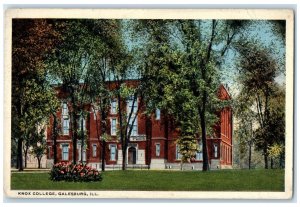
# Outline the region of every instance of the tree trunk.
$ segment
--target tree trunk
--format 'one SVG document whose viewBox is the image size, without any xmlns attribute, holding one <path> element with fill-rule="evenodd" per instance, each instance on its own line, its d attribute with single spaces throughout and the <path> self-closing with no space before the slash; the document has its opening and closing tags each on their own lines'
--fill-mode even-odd
<svg viewBox="0 0 300 207">
<path fill-rule="evenodd" d="M 29 147 L 27 143 L 26 142 L 26 146 L 24 152 L 24 167 L 27 168 L 27 156 Z"/>
<path fill-rule="evenodd" d="M 203 110 L 202 112 L 200 108 L 199 110 L 200 118 L 201 132 L 202 137 L 203 153 L 203 171 L 208 171 L 209 169 L 208 154 L 206 138 L 206 131 L 205 114 Z"/>
<path fill-rule="evenodd" d="M 108 100 L 106 99 L 103 100 L 103 105 L 101 111 L 101 133 L 102 135 L 106 133 L 107 129 L 107 125 L 106 121 L 107 117 L 107 111 L 106 104 Z M 103 138 L 102 141 L 102 154 L 101 158 L 102 166 L 101 164 L 102 171 L 105 171 L 105 164 L 106 152 L 105 154 L 106 150 L 106 142 Z"/>
<path fill-rule="evenodd" d="M 55 165 L 57 162 L 57 119 L 56 115 L 53 115 L 53 130 L 52 128 L 53 132 L 52 130 L 53 142 L 53 161 Z M 50 153 L 51 155 L 51 152 Z"/>
<path fill-rule="evenodd" d="M 122 170 L 126 170 L 126 151 L 127 147 L 125 143 L 124 146 L 122 148 Z"/>
<path fill-rule="evenodd" d="M 265 169 L 268 169 L 268 159 L 267 148 L 268 147 L 264 146 L 264 151 L 263 149 L 264 153 L 264 159 L 265 165 Z"/>
<path fill-rule="evenodd" d="M 77 160 L 76 152 L 77 146 L 77 140 L 78 136 L 77 129 L 77 111 L 75 103 L 76 103 L 75 100 L 74 94 L 72 94 L 71 103 L 72 101 L 72 117 L 71 115 L 72 121 L 72 135 L 73 149 L 72 153 L 73 157 L 73 164 L 76 164 Z"/>
<path fill-rule="evenodd" d="M 272 157 L 271 158 L 271 169 L 274 169 L 274 161 Z"/>
<path fill-rule="evenodd" d="M 147 162 L 146 164 L 148 165 L 148 169 L 150 168 L 151 162 L 151 150 L 152 134 L 152 125 L 151 118 L 147 116 L 146 119 L 146 140 L 147 158 L 146 162 Z"/>
<path fill-rule="evenodd" d="M 84 145 L 84 134 L 83 123 L 84 119 L 83 121 L 83 115 L 81 118 L 81 153 L 80 151 L 81 155 L 81 163 L 83 163 L 83 159 Z"/>
<path fill-rule="evenodd" d="M 18 141 L 17 158 L 18 170 L 21 171 L 23 171 L 23 159 L 22 152 L 23 138 L 19 138 Z"/>
<path fill-rule="evenodd" d="M 102 171 L 105 171 L 105 152 L 106 146 L 106 142 L 103 138 L 102 143 L 102 149 L 101 162 L 102 162 L 101 167 Z"/>
<path fill-rule="evenodd" d="M 251 168 L 251 158 L 252 154 L 251 156 L 252 150 L 251 143 L 250 141 L 249 148 L 249 164 L 248 162 L 249 171 Z"/>
<path fill-rule="evenodd" d="M 40 170 L 41 166 L 41 157 L 36 159 L 38 160 L 38 167 Z"/>
<path fill-rule="evenodd" d="M 165 112 L 164 116 L 164 120 L 165 132 L 166 143 L 165 141 L 165 147 L 164 151 L 166 152 L 165 155 L 165 159 L 168 160 L 168 145 L 169 129 L 169 121 L 167 116 Z"/>
</svg>

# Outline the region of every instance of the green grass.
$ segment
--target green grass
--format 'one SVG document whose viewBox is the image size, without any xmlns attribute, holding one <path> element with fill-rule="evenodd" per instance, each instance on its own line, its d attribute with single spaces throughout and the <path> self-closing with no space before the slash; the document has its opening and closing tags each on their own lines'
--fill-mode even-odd
<svg viewBox="0 0 300 207">
<path fill-rule="evenodd" d="M 16 172 L 12 173 L 11 180 L 11 186 L 12 190 L 122 190 L 173 191 L 284 191 L 284 170 L 222 170 L 206 172 L 198 171 L 169 171 L 133 170 L 126 171 L 107 171 L 103 173 L 103 179 L 101 182 L 79 183 L 60 181 L 62 182 L 54 182 L 49 179 L 49 173 L 33 173 L 29 172 L 25 173 Z"/>
</svg>

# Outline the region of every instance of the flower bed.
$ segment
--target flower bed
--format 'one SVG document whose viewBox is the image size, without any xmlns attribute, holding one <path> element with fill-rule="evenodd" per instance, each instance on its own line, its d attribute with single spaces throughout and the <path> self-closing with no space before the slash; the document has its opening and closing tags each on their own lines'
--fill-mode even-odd
<svg viewBox="0 0 300 207">
<path fill-rule="evenodd" d="M 52 167 L 50 174 L 50 179 L 54 181 L 65 181 L 84 182 L 97 181 L 101 181 L 102 179 L 101 173 L 99 171 L 88 166 L 80 163 L 81 164 L 75 164 L 75 165 L 69 162 L 67 163 L 63 162 L 59 162 Z"/>
</svg>

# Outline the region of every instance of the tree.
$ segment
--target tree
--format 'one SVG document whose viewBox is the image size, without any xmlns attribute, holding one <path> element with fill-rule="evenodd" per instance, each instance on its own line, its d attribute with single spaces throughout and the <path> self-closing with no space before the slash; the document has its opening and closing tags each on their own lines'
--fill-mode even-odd
<svg viewBox="0 0 300 207">
<path fill-rule="evenodd" d="M 255 107 L 256 120 L 259 126 L 254 132 L 255 140 L 255 144 L 258 150 L 262 150 L 266 169 L 268 168 L 268 155 L 269 157 L 268 149 L 271 143 L 273 143 L 274 137 L 273 131 L 276 129 L 272 124 L 273 121 L 271 111 L 271 100 L 278 87 L 276 87 L 275 78 L 278 74 L 279 69 L 278 65 L 276 61 L 272 56 L 272 52 L 265 48 L 259 45 L 255 42 L 249 42 L 243 43 L 238 46 L 238 50 L 240 55 L 239 70 L 239 80 L 242 85 L 241 94 L 246 94 L 248 99 L 252 101 L 248 107 Z"/>
<path fill-rule="evenodd" d="M 55 29 L 60 31 L 63 41 L 55 49 L 55 51 L 52 55 L 48 57 L 48 63 L 47 67 L 49 76 L 52 82 L 58 85 L 63 95 L 60 97 L 68 106 L 68 112 L 67 119 L 70 120 L 72 144 L 73 146 L 73 163 L 77 163 L 76 147 L 77 149 L 77 140 L 80 138 L 84 144 L 84 133 L 80 133 L 80 127 L 79 118 L 84 119 L 84 112 L 87 102 L 85 94 L 88 85 L 88 69 L 91 58 L 91 44 L 90 46 L 91 37 L 89 29 L 85 23 L 86 20 L 54 20 Z"/>
<path fill-rule="evenodd" d="M 181 35 L 181 42 L 183 49 L 183 65 L 186 71 L 188 71 L 186 77 L 189 81 L 189 90 L 193 92 L 193 96 L 196 103 L 197 113 L 198 119 L 200 123 L 200 131 L 202 139 L 203 149 L 203 171 L 209 170 L 208 155 L 207 153 L 206 138 L 209 133 L 212 137 L 212 128 L 216 120 L 215 112 L 219 108 L 221 108 L 217 95 L 218 90 L 220 83 L 220 72 L 218 70 L 226 53 L 229 49 L 232 43 L 237 37 L 240 31 L 244 27 L 247 22 L 245 21 L 229 21 L 213 20 L 209 21 L 195 20 L 184 21 L 178 21 L 177 27 Z"/>
<path fill-rule="evenodd" d="M 113 60 L 118 58 L 118 53 L 115 51 L 119 51 L 120 43 L 122 37 L 121 34 L 121 20 L 95 20 L 88 23 L 92 34 L 92 39 L 91 43 L 92 47 L 91 53 L 93 57 L 90 63 L 89 72 L 87 73 L 89 85 L 87 87 L 86 93 L 89 104 L 90 103 L 96 119 L 96 126 L 97 136 L 100 146 L 102 146 L 102 152 L 101 156 L 102 170 L 103 172 L 105 169 L 105 160 L 106 142 L 111 138 L 108 134 L 108 123 L 109 105 L 114 97 L 113 93 L 110 91 L 111 85 L 112 68 L 116 66 Z M 100 117 L 96 115 L 99 113 Z"/>
<path fill-rule="evenodd" d="M 247 94 L 242 93 L 241 92 L 235 100 L 234 107 L 235 114 L 237 118 L 238 126 L 236 131 L 237 135 L 237 137 L 239 140 L 239 152 L 241 157 L 244 158 L 247 154 L 248 152 L 248 168 L 251 169 L 252 167 L 252 148 L 254 144 L 254 126 L 253 126 L 256 122 L 254 114 L 256 113 L 252 110 L 252 102 L 253 100 L 248 98 Z"/>
<path fill-rule="evenodd" d="M 30 152 L 38 161 L 38 168 L 41 168 L 41 160 L 42 158 L 45 154 L 46 148 L 47 150 L 47 145 L 45 135 L 45 128 L 39 129 L 37 128 L 34 133 L 33 136 L 33 138 Z"/>
<path fill-rule="evenodd" d="M 60 35 L 53 30 L 53 25 L 42 19 L 13 19 L 12 34 L 12 139 L 17 139 L 17 165 L 19 170 L 23 171 L 23 159 L 22 146 L 26 140 L 31 139 L 28 136 L 27 130 L 31 128 L 38 122 L 47 117 L 50 111 L 48 106 L 55 102 L 55 93 L 48 87 L 44 70 L 45 66 L 44 63 L 46 54 L 51 53 L 54 47 L 57 43 Z"/>
<path fill-rule="evenodd" d="M 143 69 L 149 82 L 147 90 L 149 94 L 153 94 L 148 101 L 150 108 L 159 106 L 165 109 L 165 113 L 171 112 L 171 114 L 176 116 L 175 123 L 179 124 L 182 114 L 181 104 L 185 104 L 184 100 L 190 100 L 189 104 L 193 104 L 192 108 L 197 110 L 193 113 L 197 118 L 198 122 L 193 122 L 194 116 L 190 117 L 189 122 L 194 124 L 193 129 L 198 128 L 192 133 L 195 135 L 201 133 L 203 148 L 203 170 L 208 170 L 208 159 L 206 143 L 206 138 L 207 134 L 212 134 L 212 128 L 216 120 L 215 114 L 218 103 L 217 93 L 220 85 L 218 66 L 222 63 L 222 59 L 231 44 L 236 38 L 239 31 L 243 28 L 246 21 L 224 21 L 214 20 L 210 21 L 192 20 L 142 20 L 138 22 L 135 30 L 138 35 L 143 35 L 144 37 L 141 42 L 144 46 L 143 50 L 144 55 L 143 59 Z M 193 146 L 193 138 L 188 146 Z M 182 94 L 187 95 L 182 99 Z M 192 114 L 185 110 L 186 114 Z M 191 147 L 190 152 L 195 150 Z M 185 92 L 193 92 L 191 94 Z M 191 129 L 187 127 L 188 131 Z"/>
</svg>

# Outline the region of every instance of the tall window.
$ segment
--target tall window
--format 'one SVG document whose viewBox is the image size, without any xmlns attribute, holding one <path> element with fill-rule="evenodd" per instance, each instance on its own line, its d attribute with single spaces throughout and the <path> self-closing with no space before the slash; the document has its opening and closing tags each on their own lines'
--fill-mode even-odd
<svg viewBox="0 0 300 207">
<path fill-rule="evenodd" d="M 179 145 L 176 145 L 176 160 L 180 160 L 182 156 L 182 154 L 181 154 L 179 149 Z"/>
<path fill-rule="evenodd" d="M 70 118 L 67 116 L 69 116 L 68 112 L 68 108 L 67 103 L 65 103 L 64 101 L 63 106 L 62 112 L 63 118 Z"/>
<path fill-rule="evenodd" d="M 112 144 L 111 146 L 110 144 L 110 160 L 115 161 L 116 159 L 116 145 Z"/>
<path fill-rule="evenodd" d="M 84 148 L 82 152 L 82 147 L 80 143 L 78 143 L 78 161 L 84 161 L 82 162 L 86 161 L 86 148 L 85 150 Z"/>
<path fill-rule="evenodd" d="M 159 157 L 160 155 L 160 144 L 158 143 L 155 144 L 156 148 L 155 147 L 156 151 L 156 156 Z"/>
<path fill-rule="evenodd" d="M 128 129 L 129 131 L 132 126 L 131 136 L 136 136 L 138 133 L 138 128 L 137 121 L 138 117 L 135 117 L 138 109 L 138 100 L 133 98 L 134 97 L 130 97 L 127 101 L 127 115 L 129 123 L 129 127 Z M 130 115 L 132 109 L 132 113 L 130 117 Z"/>
<path fill-rule="evenodd" d="M 111 114 L 116 114 L 117 112 L 117 100 L 115 99 L 114 98 L 111 102 Z"/>
<path fill-rule="evenodd" d="M 218 148 L 217 144 L 214 144 L 214 157 L 217 158 L 218 154 Z"/>
<path fill-rule="evenodd" d="M 97 153 L 97 145 L 95 144 L 93 144 L 92 149 L 92 156 L 95 157 L 96 157 Z"/>
<path fill-rule="evenodd" d="M 160 120 L 160 109 L 157 108 L 155 112 L 155 118 L 156 120 Z"/>
<path fill-rule="evenodd" d="M 68 144 L 63 144 L 62 147 L 62 160 L 66 161 L 69 160 L 69 148 Z"/>
<path fill-rule="evenodd" d="M 199 151 L 197 151 L 196 156 L 196 160 L 203 160 L 203 155 L 202 146 L 202 142 L 200 142 L 199 145 Z"/>
<path fill-rule="evenodd" d="M 79 121 L 79 129 L 81 132 L 82 127 L 84 132 L 86 130 L 86 126 L 85 122 L 86 122 L 83 116 L 80 116 L 78 123 Z"/>
<path fill-rule="evenodd" d="M 52 147 L 50 146 L 48 146 L 48 159 L 51 159 L 51 151 Z"/>
<path fill-rule="evenodd" d="M 118 119 L 115 118 L 111 119 L 111 135 L 116 135 L 116 130 L 117 132 L 116 128 L 117 130 L 116 126 L 117 124 L 117 120 Z"/>
<path fill-rule="evenodd" d="M 62 113 L 63 131 L 63 135 L 69 135 L 69 125 L 70 123 L 69 116 L 67 103 L 63 103 Z"/>
</svg>

